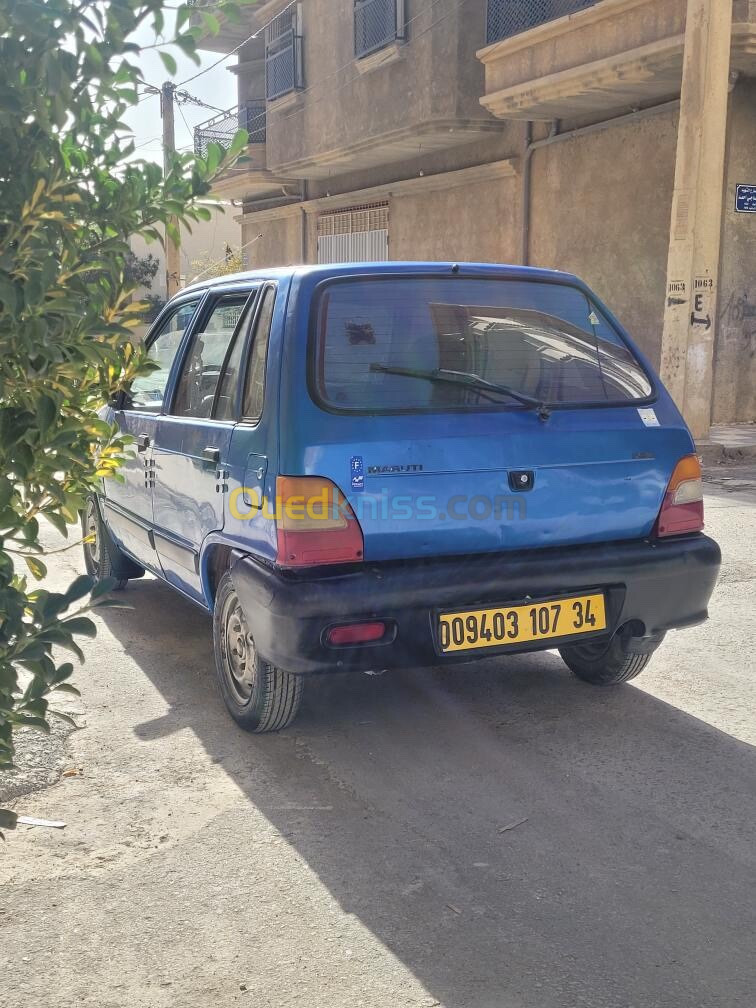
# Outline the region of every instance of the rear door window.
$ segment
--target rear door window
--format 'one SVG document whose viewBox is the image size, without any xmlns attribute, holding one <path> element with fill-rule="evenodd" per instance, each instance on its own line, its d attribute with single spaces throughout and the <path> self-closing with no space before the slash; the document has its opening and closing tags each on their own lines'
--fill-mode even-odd
<svg viewBox="0 0 756 1008">
<path fill-rule="evenodd" d="M 270 331 L 276 294 L 274 286 L 268 286 L 264 292 L 250 351 L 242 411 L 244 418 L 257 421 L 262 417 L 265 395 L 265 379 Z"/>
<path fill-rule="evenodd" d="M 210 418 L 216 392 L 229 346 L 236 331 L 244 307 L 249 297 L 249 292 L 219 297 L 192 338 L 192 342 L 183 364 L 171 414 L 179 416 Z"/>
<path fill-rule="evenodd" d="M 520 406 L 514 397 L 482 387 L 485 381 L 553 407 L 624 403 L 648 400 L 653 391 L 652 382 L 622 337 L 581 289 L 565 284 L 530 281 L 468 278 L 373 277 L 330 283 L 319 297 L 314 345 L 313 372 L 315 397 L 328 407 L 350 412 L 398 412 Z"/>
</svg>

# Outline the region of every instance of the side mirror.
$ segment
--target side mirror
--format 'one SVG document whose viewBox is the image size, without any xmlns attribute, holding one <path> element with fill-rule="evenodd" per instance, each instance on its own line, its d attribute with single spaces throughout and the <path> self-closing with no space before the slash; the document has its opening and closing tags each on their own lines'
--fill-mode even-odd
<svg viewBox="0 0 756 1008">
<path fill-rule="evenodd" d="M 132 404 L 131 396 L 124 390 L 121 390 L 109 400 L 108 405 L 112 410 L 119 411 L 130 408 Z"/>
</svg>

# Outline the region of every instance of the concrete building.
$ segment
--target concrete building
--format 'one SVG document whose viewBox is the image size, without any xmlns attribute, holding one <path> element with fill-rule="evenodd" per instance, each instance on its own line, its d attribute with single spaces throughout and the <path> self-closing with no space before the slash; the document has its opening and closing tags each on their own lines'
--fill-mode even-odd
<svg viewBox="0 0 756 1008">
<path fill-rule="evenodd" d="M 197 129 L 197 145 L 230 136 L 240 124 L 250 131 L 248 158 L 222 178 L 217 191 L 240 207 L 241 245 L 249 266 L 357 259 L 440 259 L 525 263 L 574 271 L 586 279 L 619 315 L 667 379 L 697 437 L 705 437 L 709 424 L 752 420 L 756 409 L 756 0 L 297 0 L 269 0 L 248 11 L 241 26 L 228 23 L 202 46 L 229 53 L 242 43 L 236 67 L 240 106 Z"/>
</svg>

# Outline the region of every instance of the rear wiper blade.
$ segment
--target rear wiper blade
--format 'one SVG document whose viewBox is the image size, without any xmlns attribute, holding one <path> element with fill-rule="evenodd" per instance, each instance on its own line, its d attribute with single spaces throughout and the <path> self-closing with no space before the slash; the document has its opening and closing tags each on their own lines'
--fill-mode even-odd
<svg viewBox="0 0 756 1008">
<path fill-rule="evenodd" d="M 551 415 L 551 411 L 547 404 L 541 401 L 502 384 L 491 382 L 474 373 L 462 372 L 446 369 L 422 370 L 374 363 L 370 365 L 370 371 L 416 378 L 430 381 L 461 385 L 483 391 L 507 395 L 524 405 L 536 410 L 540 419 L 545 421 Z"/>
</svg>

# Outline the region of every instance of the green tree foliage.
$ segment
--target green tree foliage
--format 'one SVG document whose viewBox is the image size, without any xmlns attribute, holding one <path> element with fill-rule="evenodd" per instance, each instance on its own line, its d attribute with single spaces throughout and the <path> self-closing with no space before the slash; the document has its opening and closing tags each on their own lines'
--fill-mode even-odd
<svg viewBox="0 0 756 1008">
<path fill-rule="evenodd" d="M 150 289 L 160 266 L 160 261 L 150 253 L 146 256 L 140 257 L 129 251 L 126 257 L 124 267 L 124 280 L 127 285 L 134 288 L 143 287 Z"/>
<path fill-rule="evenodd" d="M 124 276 L 125 282 L 129 287 L 150 289 L 160 267 L 160 260 L 150 253 L 142 257 L 136 256 L 131 250 L 127 255 L 124 270 Z M 142 304 L 140 319 L 141 323 L 150 323 L 154 321 L 167 302 L 158 294 L 150 293 L 139 297 Z"/>
<path fill-rule="evenodd" d="M 128 279 L 129 239 L 135 235 L 159 241 L 163 230 L 210 218 L 207 197 L 212 179 L 234 161 L 247 139 L 241 132 L 228 152 L 213 144 L 205 160 L 177 154 L 165 179 L 159 165 L 136 159 L 123 114 L 139 99 L 139 48 L 134 41 L 135 31 L 152 26 L 158 35 L 164 30 L 161 0 L 0 0 L 0 133 L 4 153 L 0 161 L 0 765 L 12 764 L 14 728 L 26 724 L 46 730 L 51 692 L 76 692 L 69 682 L 74 665 L 59 660 L 59 648 L 83 657 L 75 639 L 94 635 L 95 625 L 83 611 L 105 600 L 106 587 L 81 577 L 64 593 L 49 592 L 39 522 L 48 521 L 64 535 L 77 523 L 87 495 L 102 479 L 117 478 L 118 463 L 133 449 L 96 413 L 103 404 L 149 366 L 140 347 L 129 340 L 143 306 L 130 300 L 135 278 Z M 234 4 L 223 2 L 206 15 L 200 8 L 179 8 L 173 44 L 192 57 L 201 34 L 218 30 L 218 6 L 225 17 L 238 17 Z M 162 53 L 168 72 L 176 71 L 172 55 Z M 192 14 L 205 25 L 189 28 Z"/>
</svg>

